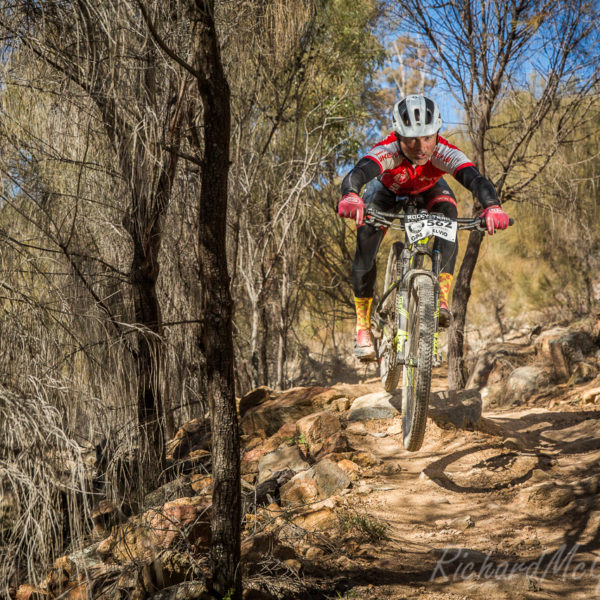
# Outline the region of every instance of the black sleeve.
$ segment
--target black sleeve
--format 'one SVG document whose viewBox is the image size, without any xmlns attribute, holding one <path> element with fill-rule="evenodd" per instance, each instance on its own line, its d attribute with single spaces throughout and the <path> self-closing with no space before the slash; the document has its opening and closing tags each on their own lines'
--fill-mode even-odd
<svg viewBox="0 0 600 600">
<path fill-rule="evenodd" d="M 356 165 L 346 176 L 343 180 L 341 190 L 343 195 L 353 192 L 353 193 L 360 194 L 361 189 L 365 184 L 379 175 L 381 171 L 379 165 L 373 160 L 363 157 Z"/>
<path fill-rule="evenodd" d="M 456 172 L 455 177 L 461 184 L 472 192 L 474 196 L 480 204 L 483 209 L 493 205 L 501 205 L 494 186 L 490 180 L 481 175 L 479 171 L 474 167 L 470 166 L 463 168 Z"/>
</svg>

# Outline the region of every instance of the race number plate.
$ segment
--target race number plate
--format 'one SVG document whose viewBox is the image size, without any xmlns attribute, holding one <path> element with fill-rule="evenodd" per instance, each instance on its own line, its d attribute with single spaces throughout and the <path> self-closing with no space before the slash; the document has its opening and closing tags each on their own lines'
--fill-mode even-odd
<svg viewBox="0 0 600 600">
<path fill-rule="evenodd" d="M 441 215 L 435 215 L 419 214 L 417 215 L 407 215 L 405 221 L 405 231 L 408 242 L 413 243 L 427 237 L 435 236 L 455 243 L 457 235 L 457 225 L 456 221 Z"/>
</svg>

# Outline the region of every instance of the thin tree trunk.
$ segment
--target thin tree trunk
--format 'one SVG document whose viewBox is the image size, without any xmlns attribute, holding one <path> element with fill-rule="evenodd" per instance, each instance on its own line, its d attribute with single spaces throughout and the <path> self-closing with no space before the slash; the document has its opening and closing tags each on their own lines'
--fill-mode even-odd
<svg viewBox="0 0 600 600">
<path fill-rule="evenodd" d="M 230 593 L 233 600 L 241 600 L 240 543 L 241 521 L 240 452 L 239 432 L 234 390 L 234 354 L 232 332 L 232 302 L 226 252 L 226 223 L 228 196 L 229 149 L 231 120 L 229 87 L 222 64 L 214 20 L 214 1 L 193 3 L 196 34 L 195 61 L 198 87 L 204 108 L 204 141 L 198 236 L 200 270 L 202 323 L 199 346 L 206 359 L 207 384 L 211 411 L 213 482 L 211 565 L 213 590 L 222 595 Z"/>
<path fill-rule="evenodd" d="M 259 369 L 259 380 L 261 385 L 268 386 L 269 382 L 268 351 L 268 340 L 269 332 L 267 306 L 263 300 L 261 308 L 261 316 L 262 332 L 260 338 Z"/>
<path fill-rule="evenodd" d="M 283 261 L 283 266 L 280 296 L 280 321 L 278 330 L 279 338 L 277 368 L 277 389 L 283 389 L 285 385 L 285 367 L 287 359 L 286 342 L 287 334 L 288 312 L 288 285 L 287 262 L 284 256 Z"/>
<path fill-rule="evenodd" d="M 465 254 L 456 281 L 453 293 L 452 312 L 454 317 L 448 333 L 448 381 L 450 390 L 459 390 L 464 388 L 467 377 L 464 367 L 464 335 L 466 320 L 467 305 L 471 294 L 471 281 L 478 257 L 483 236 L 482 232 L 474 231 L 470 234 Z"/>
</svg>

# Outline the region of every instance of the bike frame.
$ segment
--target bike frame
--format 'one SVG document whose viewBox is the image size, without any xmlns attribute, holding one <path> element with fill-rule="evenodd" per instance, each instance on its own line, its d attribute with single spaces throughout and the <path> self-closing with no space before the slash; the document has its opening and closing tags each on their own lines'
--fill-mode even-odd
<svg viewBox="0 0 600 600">
<path fill-rule="evenodd" d="M 411 244 L 405 244 L 398 258 L 401 264 L 401 274 L 384 293 L 377 305 L 375 312 L 379 316 L 385 300 L 398 287 L 396 312 L 398 316 L 397 329 L 392 342 L 396 352 L 396 364 L 402 365 L 417 366 L 415 358 L 406 356 L 406 344 L 409 334 L 408 330 L 410 290 L 414 279 L 419 276 L 426 276 L 432 279 L 435 292 L 434 356 L 437 358 L 439 333 L 438 329 L 439 307 L 439 285 L 438 278 L 440 267 L 440 252 L 429 247 L 432 239 L 428 237 Z M 415 198 L 408 198 L 408 205 L 403 213 L 387 213 L 368 208 L 366 214 L 368 223 L 370 218 L 374 224 L 397 230 L 404 231 L 404 221 L 406 215 L 417 214 Z M 485 224 L 478 218 L 458 218 L 458 229 L 477 229 L 485 232 Z M 431 269 L 423 269 L 423 260 L 426 255 L 431 259 Z M 423 208 L 420 212 L 430 214 Z"/>
</svg>

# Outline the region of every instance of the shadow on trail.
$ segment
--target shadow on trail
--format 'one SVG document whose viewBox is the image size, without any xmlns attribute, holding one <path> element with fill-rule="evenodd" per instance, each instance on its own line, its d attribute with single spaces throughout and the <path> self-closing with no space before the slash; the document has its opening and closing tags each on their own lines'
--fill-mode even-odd
<svg viewBox="0 0 600 600">
<path fill-rule="evenodd" d="M 552 465 L 552 458 L 544 453 L 526 454 L 535 459 L 535 464 L 525 473 L 502 482 L 498 482 L 491 486 L 461 485 L 457 483 L 445 472 L 451 464 L 469 455 L 490 449 L 503 450 L 496 444 L 486 444 L 467 448 L 445 456 L 426 467 L 423 472 L 436 484 L 450 491 L 461 493 L 488 493 L 522 484 L 531 478 L 536 469 L 547 471 Z M 482 461 L 473 466 L 496 472 L 500 470 L 509 471 L 516 458 L 522 454 L 517 452 L 504 450 L 501 454 Z"/>
<path fill-rule="evenodd" d="M 492 423 L 504 431 L 519 436 L 530 448 L 543 446 L 546 452 L 559 452 L 563 454 L 575 454 L 600 450 L 600 429 L 594 421 L 600 420 L 600 411 L 592 411 L 564 412 L 549 412 L 527 414 L 517 418 L 495 416 L 491 418 L 485 419 L 485 423 Z M 587 427 L 581 424 L 589 422 Z"/>
</svg>

